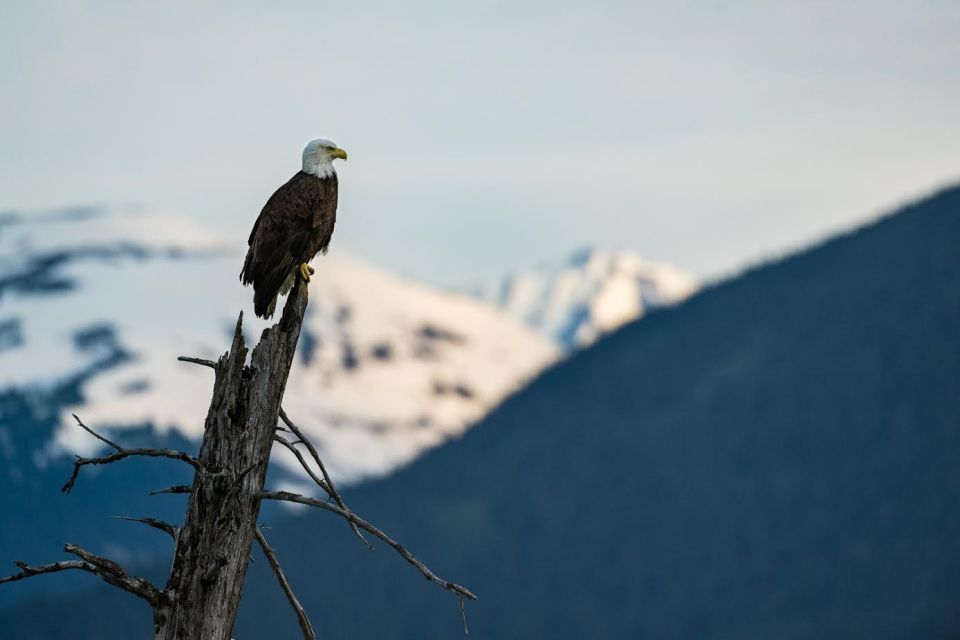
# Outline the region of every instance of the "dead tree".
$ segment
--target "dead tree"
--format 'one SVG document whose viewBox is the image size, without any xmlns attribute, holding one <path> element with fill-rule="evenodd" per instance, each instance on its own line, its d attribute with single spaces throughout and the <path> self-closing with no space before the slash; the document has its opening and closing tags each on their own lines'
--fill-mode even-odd
<svg viewBox="0 0 960 640">
<path fill-rule="evenodd" d="M 188 357 L 179 360 L 213 368 L 215 379 L 199 456 L 167 449 L 123 447 L 91 429 L 75 416 L 77 424 L 112 450 L 104 456 L 88 458 L 78 456 L 63 491 L 70 492 L 83 466 L 103 465 L 138 456 L 173 458 L 191 466 L 195 472 L 192 486 L 176 486 L 154 492 L 190 494 L 184 521 L 180 527 L 149 518 L 128 518 L 169 533 L 176 543 L 171 573 L 162 589 L 139 577 L 135 577 L 117 563 L 69 543 L 63 551 L 78 558 L 37 566 L 16 562 L 20 572 L 0 580 L 0 584 L 71 569 L 92 573 L 111 585 L 146 600 L 152 606 L 156 640 L 230 640 L 254 538 L 258 542 L 298 618 L 305 639 L 314 639 L 313 629 L 282 570 L 277 556 L 256 525 L 262 500 L 286 501 L 325 509 L 343 518 L 361 542 L 372 548 L 364 532 L 391 547 L 428 579 L 458 597 L 462 615 L 464 600 L 477 598 L 469 589 L 439 577 L 390 536 L 348 509 L 316 450 L 298 426 L 283 412 L 281 401 L 299 337 L 308 296 L 306 286 L 298 283 L 287 299 L 280 322 L 264 331 L 246 366 L 247 349 L 242 333 L 242 313 L 238 320 L 231 347 L 217 362 Z M 329 501 L 264 488 L 270 454 L 275 442 L 291 451 L 314 482 L 329 496 Z"/>
</svg>

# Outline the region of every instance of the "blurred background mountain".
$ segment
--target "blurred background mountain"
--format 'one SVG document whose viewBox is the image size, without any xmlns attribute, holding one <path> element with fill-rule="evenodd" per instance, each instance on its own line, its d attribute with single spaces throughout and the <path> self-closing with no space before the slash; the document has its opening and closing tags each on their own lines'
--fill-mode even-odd
<svg viewBox="0 0 960 640">
<path fill-rule="evenodd" d="M 0 533 L 0 561 L 52 562 L 67 540 L 103 552 L 159 580 L 169 568 L 170 540 L 107 515 L 183 517 L 183 498 L 147 492 L 190 479 L 177 464 L 150 460 L 90 471 L 68 497 L 59 493 L 73 455 L 97 451 L 97 443 L 74 425 L 71 412 L 122 442 L 196 449 L 209 399 L 210 371 L 176 361 L 176 355 L 220 356 L 242 310 L 248 342 L 264 329 L 237 278 L 249 228 L 269 194 L 299 168 L 299 151 L 310 138 L 330 137 L 351 153 L 342 169 L 337 227 L 330 255 L 316 261 L 311 301 L 285 399 L 288 413 L 308 431 L 357 510 L 389 530 L 443 574 L 471 586 L 481 598 L 467 609 L 472 635 L 482 638 L 935 638 L 960 636 L 958 514 L 960 430 L 958 207 L 960 4 L 943 2 L 731 3 L 516 1 L 508 2 L 222 3 L 206 0 L 122 4 L 105 0 L 11 0 L 0 5 Z M 268 507 L 263 522 L 322 637 L 461 638 L 458 604 L 382 549 L 370 554 L 325 514 Z M 0 587 L 0 639 L 149 637 L 147 608 L 99 588 L 86 576 L 58 575 Z M 295 636 L 294 622 L 265 564 L 252 565 L 235 638 Z M 285 449 L 269 470 L 271 486 L 308 492 Z"/>
<path fill-rule="evenodd" d="M 77 208 L 52 212 L 4 215 L 0 224 L 0 455 L 5 463 L 0 483 L 8 526 L 0 528 L 0 543 L 30 556 L 59 547 L 65 522 L 83 521 L 76 535 L 131 560 L 146 561 L 159 551 L 158 543 L 133 530 L 102 523 L 102 517 L 141 507 L 140 498 L 164 483 L 165 464 L 94 474 L 94 481 L 118 486 L 85 500 L 58 499 L 55 490 L 73 452 L 94 452 L 99 444 L 76 427 L 72 414 L 124 438 L 197 448 L 213 382 L 205 369 L 175 361 L 177 355 L 219 358 L 250 293 L 235 282 L 243 249 L 177 215 L 153 211 Z M 326 463 L 343 484 L 384 474 L 462 432 L 532 376 L 578 345 L 577 336 L 595 336 L 693 291 L 692 279 L 677 270 L 624 254 L 583 254 L 535 281 L 542 289 L 524 300 L 532 307 L 549 309 L 550 325 L 535 311 L 515 320 L 475 297 L 414 283 L 335 252 L 318 271 L 284 407 L 322 447 Z M 0 602 L 71 584 L 67 582 L 0 590 Z M 293 483 L 298 462 L 283 448 L 275 453 L 283 482 Z M 611 292 L 621 300 L 617 315 L 597 324 L 595 308 L 610 307 Z M 268 323 L 248 316 L 244 327 L 251 342 Z M 313 489 L 300 483 L 290 487 L 309 494 Z M 526 273 L 504 282 L 531 281 Z M 503 302 L 517 311 L 516 296 Z M 90 520 L 83 515 L 89 509 L 100 517 Z M 554 328 L 567 327 L 565 340 Z"/>
<path fill-rule="evenodd" d="M 560 264 L 546 264 L 532 270 L 505 276 L 500 281 L 478 290 L 477 295 L 550 338 L 565 350 L 588 345 L 600 336 L 642 316 L 647 311 L 677 303 L 695 292 L 698 285 L 691 275 L 668 264 L 651 262 L 629 252 L 582 249 Z"/>
<path fill-rule="evenodd" d="M 960 438 L 960 342 L 956 320 L 960 315 L 960 188 L 946 190 L 862 229 L 712 287 L 679 306 L 647 315 L 548 370 L 465 434 L 386 479 L 360 485 L 346 496 L 355 509 L 374 518 L 446 575 L 467 577 L 481 599 L 467 610 L 477 637 L 830 637 L 863 638 L 949 637 L 960 628 L 960 545 L 960 469 L 955 462 Z M 333 637 L 450 637 L 459 632 L 457 601 L 407 572 L 403 562 L 381 551 L 371 554 L 326 514 L 269 512 L 264 516 L 276 547 L 320 633 Z M 94 588 L 86 595 L 35 600 L 6 608 L 0 624 L 18 638 L 115 637 L 137 628 L 149 635 L 149 612 L 108 590 Z M 249 575 L 236 637 L 295 634 L 295 623 L 261 562 Z M 127 468 L 85 482 L 65 502 L 125 499 Z M 5 512 L 28 528 L 40 504 L 57 504 L 52 485 L 34 495 L 33 509 Z M 61 535 L 76 539 L 86 514 L 61 523 Z M 163 574 L 165 561 L 141 565 L 148 574 Z M 168 513 L 179 497 L 153 498 Z M 136 471 L 143 492 L 156 477 Z M 9 540 L 9 548 L 34 550 L 22 540 Z"/>
</svg>

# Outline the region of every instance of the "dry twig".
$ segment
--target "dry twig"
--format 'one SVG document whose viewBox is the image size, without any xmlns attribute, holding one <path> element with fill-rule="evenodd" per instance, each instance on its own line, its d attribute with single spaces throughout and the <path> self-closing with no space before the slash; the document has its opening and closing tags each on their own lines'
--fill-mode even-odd
<svg viewBox="0 0 960 640">
<path fill-rule="evenodd" d="M 323 489 L 328 495 L 332 497 L 331 489 L 324 480 L 318 477 L 315 472 L 311 469 L 300 451 L 296 448 L 294 444 L 278 434 L 274 434 L 273 440 L 282 445 L 290 451 L 298 460 L 303 468 L 315 483 Z"/>
<path fill-rule="evenodd" d="M 302 457 L 295 449 L 292 443 L 288 448 L 294 451 L 301 463 L 310 475 L 334 500 L 341 510 L 350 513 L 349 509 L 342 500 L 316 449 L 303 433 L 289 418 L 281 406 L 279 410 L 279 416 L 284 423 L 296 436 L 299 442 L 305 445 L 323 475 L 326 487 L 309 468 Z M 350 525 L 355 534 L 372 551 L 373 547 L 360 532 L 357 526 L 353 521 L 348 519 Z M 280 437 L 275 434 L 275 439 Z"/>
<path fill-rule="evenodd" d="M 215 362 L 211 360 L 199 358 L 184 356 L 178 356 L 178 361 L 196 364 L 208 367 L 216 370 L 217 366 Z"/>
<path fill-rule="evenodd" d="M 296 597 L 281 567 L 278 559 L 274 551 L 269 545 L 262 533 L 260 526 L 255 529 L 255 536 L 263 552 L 275 574 L 281 587 L 297 616 L 300 627 L 306 640 L 315 640 L 316 637 L 311 624 L 303 608 Z"/>
<path fill-rule="evenodd" d="M 115 450 L 115 452 L 106 456 L 91 458 L 76 456 L 71 476 L 62 488 L 62 492 L 69 493 L 75 484 L 81 467 L 87 465 L 96 465 L 109 464 L 132 456 L 169 458 L 186 462 L 202 475 L 206 475 L 206 470 L 199 461 L 185 452 L 167 449 L 155 448 L 134 448 L 130 449 L 124 448 L 89 428 L 74 414 L 73 416 L 80 427 Z"/>
<path fill-rule="evenodd" d="M 165 594 L 146 579 L 129 575 L 120 564 L 103 557 L 98 556 L 75 545 L 68 544 L 63 547 L 65 552 L 78 556 L 80 560 L 64 561 L 32 567 L 23 562 L 15 562 L 16 566 L 21 570 L 19 573 L 0 579 L 0 584 L 12 582 L 39 575 L 74 569 L 86 571 L 96 575 L 109 584 L 144 599 L 153 606 L 165 598 Z"/>
<path fill-rule="evenodd" d="M 177 485 L 158 490 L 152 491 L 148 494 L 152 496 L 163 494 L 188 494 L 192 493 L 192 487 L 189 485 Z"/>
<path fill-rule="evenodd" d="M 142 518 L 138 518 L 122 516 L 108 516 L 113 519 L 140 523 L 167 533 L 176 542 L 177 538 L 178 528 L 175 526 L 160 520 L 148 517 Z"/>
<path fill-rule="evenodd" d="M 262 499 L 291 502 L 321 508 L 337 514 L 363 529 L 390 546 L 419 571 L 425 578 L 460 597 L 476 601 L 477 597 L 467 588 L 440 578 L 404 547 L 375 526 L 350 511 L 324 501 L 284 491 L 264 491 L 259 494 Z"/>
</svg>

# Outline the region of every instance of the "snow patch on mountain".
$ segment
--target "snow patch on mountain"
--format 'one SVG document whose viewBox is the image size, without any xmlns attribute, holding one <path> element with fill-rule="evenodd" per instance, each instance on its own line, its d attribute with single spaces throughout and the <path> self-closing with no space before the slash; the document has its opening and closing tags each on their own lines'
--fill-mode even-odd
<svg viewBox="0 0 960 640">
<path fill-rule="evenodd" d="M 105 211 L 90 209 L 46 215 L 4 216 L 0 220 L 0 388 L 51 388 L 54 384 L 95 370 L 83 388 L 83 402 L 64 411 L 53 450 L 88 452 L 98 444 L 73 425 L 69 413 L 80 413 L 87 424 L 103 429 L 149 424 L 162 432 L 173 428 L 194 439 L 201 436 L 213 379 L 211 370 L 175 360 L 179 354 L 216 359 L 227 349 L 240 310 L 244 310 L 244 332 L 249 344 L 270 324 L 253 317 L 250 291 L 237 280 L 244 250 L 176 216 L 127 210 Z M 382 474 L 464 430 L 518 386 L 556 358 L 558 349 L 533 331 L 478 300 L 403 280 L 335 251 L 313 262 L 318 271 L 311 283 L 311 300 L 283 404 L 290 416 L 317 442 L 330 467 L 342 480 Z M 296 459 L 282 449 L 278 459 L 293 466 Z"/>
<path fill-rule="evenodd" d="M 598 337 L 642 316 L 650 310 L 678 303 L 697 291 L 698 285 L 692 276 L 670 265 L 651 261 L 625 251 L 605 251 L 588 249 L 578 252 L 564 262 L 510 275 L 480 290 L 477 295 L 505 311 L 509 315 L 539 331 L 564 349 L 584 347 L 595 341 Z"/>
</svg>

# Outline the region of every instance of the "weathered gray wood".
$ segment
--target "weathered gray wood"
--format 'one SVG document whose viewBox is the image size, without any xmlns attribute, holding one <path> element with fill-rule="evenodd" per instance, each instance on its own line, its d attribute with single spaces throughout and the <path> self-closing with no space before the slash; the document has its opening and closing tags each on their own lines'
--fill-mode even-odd
<svg viewBox="0 0 960 640">
<path fill-rule="evenodd" d="M 216 362 L 189 357 L 180 360 L 212 368 L 216 376 L 199 457 L 166 449 L 127 449 L 89 428 L 75 415 L 78 426 L 115 451 L 99 458 L 78 458 L 63 491 L 70 492 L 83 466 L 108 464 L 139 456 L 171 458 L 191 465 L 196 470 L 192 486 L 176 486 L 151 493 L 190 493 L 185 520 L 180 528 L 151 518 L 121 518 L 149 525 L 170 534 L 176 543 L 173 565 L 166 587 L 161 590 L 145 579 L 130 575 L 117 563 L 69 544 L 63 549 L 81 559 L 36 566 L 18 562 L 19 573 L 0 578 L 0 585 L 32 577 L 71 570 L 86 571 L 123 590 L 149 601 L 153 610 L 156 640 L 229 640 L 239 604 L 262 499 L 283 500 L 323 508 L 344 518 L 363 542 L 372 548 L 359 530 L 365 530 L 394 549 L 429 580 L 458 597 L 466 633 L 464 599 L 477 599 L 470 589 L 440 578 L 398 542 L 353 512 L 344 504 L 316 449 L 298 427 L 283 412 L 280 405 L 295 352 L 307 303 L 307 287 L 298 280 L 286 303 L 280 322 L 264 331 L 248 365 L 244 365 L 248 352 L 242 333 L 242 313 L 238 320 L 230 350 Z M 312 479 L 334 499 L 335 504 L 281 491 L 263 491 L 273 441 L 280 442 L 294 453 Z M 262 547 L 298 617 L 305 638 L 313 638 L 312 628 L 274 554 L 260 535 Z M 294 444 L 275 434 L 279 415 L 299 439 Z M 324 477 L 317 477 L 295 445 L 304 445 Z"/>
<path fill-rule="evenodd" d="M 298 282 L 287 301 L 280 322 L 265 331 L 253 352 L 249 366 L 245 366 L 247 351 L 242 333 L 242 314 L 238 321 L 230 351 L 216 362 L 213 396 L 208 412 L 199 459 L 207 473 L 196 473 L 185 520 L 179 531 L 171 575 L 165 589 L 166 601 L 154 607 L 155 636 L 156 640 L 229 640 L 237 611 L 260 506 L 259 496 L 263 488 L 281 401 L 294 355 L 307 302 L 307 287 Z"/>
<path fill-rule="evenodd" d="M 316 636 L 308 617 L 296 596 L 283 571 L 275 552 L 268 543 L 258 527 L 254 533 L 264 555 L 267 559 L 283 591 L 295 613 L 305 640 L 315 640 Z"/>
</svg>

